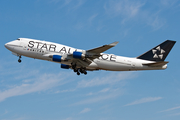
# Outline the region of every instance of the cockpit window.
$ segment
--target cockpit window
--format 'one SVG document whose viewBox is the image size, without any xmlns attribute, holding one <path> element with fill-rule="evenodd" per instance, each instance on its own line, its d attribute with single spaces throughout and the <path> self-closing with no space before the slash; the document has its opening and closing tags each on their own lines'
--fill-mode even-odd
<svg viewBox="0 0 180 120">
<path fill-rule="evenodd" d="M 21 41 L 20 40 L 19 37 L 17 40 Z"/>
</svg>

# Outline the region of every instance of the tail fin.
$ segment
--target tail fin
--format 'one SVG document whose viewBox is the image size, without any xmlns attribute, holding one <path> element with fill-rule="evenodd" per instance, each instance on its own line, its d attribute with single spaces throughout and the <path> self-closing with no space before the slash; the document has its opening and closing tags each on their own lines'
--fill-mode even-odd
<svg viewBox="0 0 180 120">
<path fill-rule="evenodd" d="M 141 55 L 136 58 L 146 60 L 153 61 L 164 61 L 167 56 L 176 42 L 177 41 L 167 40 L 165 41 L 152 49 Z"/>
</svg>

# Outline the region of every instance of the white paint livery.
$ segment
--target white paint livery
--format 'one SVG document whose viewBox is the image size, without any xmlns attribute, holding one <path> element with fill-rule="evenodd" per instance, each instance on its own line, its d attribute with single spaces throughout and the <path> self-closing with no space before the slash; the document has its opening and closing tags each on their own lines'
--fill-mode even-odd
<svg viewBox="0 0 180 120">
<path fill-rule="evenodd" d="M 119 71 L 126 71 L 147 70 L 157 70 L 166 69 L 167 67 L 167 63 L 169 62 L 164 62 L 163 58 L 167 48 L 161 48 L 161 44 L 158 46 L 152 49 L 148 52 L 136 58 L 131 58 L 127 57 L 117 56 L 113 54 L 108 54 L 102 53 L 105 51 L 117 45 L 118 41 L 108 45 L 104 45 L 100 47 L 89 50 L 83 50 L 74 48 L 60 44 L 44 41 L 32 39 L 24 38 L 20 38 L 18 39 L 13 41 L 5 44 L 5 47 L 13 53 L 14 55 L 19 56 L 19 58 L 18 62 L 21 62 L 21 56 L 24 56 L 32 58 L 50 61 L 60 63 L 62 68 L 70 68 L 74 70 L 79 76 L 81 72 L 82 73 L 87 74 L 87 70 L 93 71 L 94 70 L 98 70 Z M 158 60 L 153 60 L 149 59 L 149 60 L 143 58 L 147 54 L 151 54 L 152 52 L 152 59 L 156 59 Z M 174 44 L 175 44 L 175 41 L 169 41 L 174 43 L 169 49 L 167 53 L 168 54 Z"/>
</svg>

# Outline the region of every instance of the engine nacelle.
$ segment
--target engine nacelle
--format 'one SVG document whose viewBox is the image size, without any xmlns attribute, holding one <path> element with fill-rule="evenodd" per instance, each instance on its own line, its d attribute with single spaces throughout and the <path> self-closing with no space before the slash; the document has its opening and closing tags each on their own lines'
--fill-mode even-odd
<svg viewBox="0 0 180 120">
<path fill-rule="evenodd" d="M 57 62 L 61 62 L 62 60 L 62 56 L 58 55 L 53 55 L 52 58 L 53 61 Z"/>
<path fill-rule="evenodd" d="M 81 59 L 86 57 L 85 56 L 82 52 L 80 52 L 74 51 L 73 54 L 73 58 Z"/>
<path fill-rule="evenodd" d="M 61 64 L 61 68 L 65 69 L 69 69 L 69 65 L 63 64 Z"/>
</svg>

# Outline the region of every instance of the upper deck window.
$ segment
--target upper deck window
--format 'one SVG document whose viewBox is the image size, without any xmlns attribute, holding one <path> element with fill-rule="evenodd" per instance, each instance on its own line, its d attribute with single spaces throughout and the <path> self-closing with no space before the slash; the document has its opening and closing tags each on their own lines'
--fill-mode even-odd
<svg viewBox="0 0 180 120">
<path fill-rule="evenodd" d="M 17 40 L 21 41 L 20 40 L 19 37 Z"/>
</svg>

